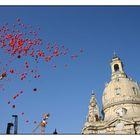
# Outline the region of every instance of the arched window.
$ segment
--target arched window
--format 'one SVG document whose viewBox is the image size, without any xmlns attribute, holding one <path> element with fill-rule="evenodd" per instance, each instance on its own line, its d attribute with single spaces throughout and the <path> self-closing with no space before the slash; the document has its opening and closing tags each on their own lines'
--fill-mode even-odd
<svg viewBox="0 0 140 140">
<path fill-rule="evenodd" d="M 134 87 L 132 87 L 134 95 L 135 94 L 139 93 L 138 92 L 136 88 Z"/>
<path fill-rule="evenodd" d="M 116 95 L 120 95 L 121 93 L 121 88 L 115 88 L 115 91 Z"/>
<path fill-rule="evenodd" d="M 99 121 L 98 115 L 96 113 L 95 115 L 95 120 L 98 121 Z"/>
<path fill-rule="evenodd" d="M 116 114 L 121 117 L 125 115 L 126 115 L 127 111 L 127 109 L 125 108 L 120 108 L 116 110 Z"/>
<path fill-rule="evenodd" d="M 117 64 L 115 64 L 114 67 L 115 72 L 118 71 L 119 71 L 119 65 Z"/>
</svg>

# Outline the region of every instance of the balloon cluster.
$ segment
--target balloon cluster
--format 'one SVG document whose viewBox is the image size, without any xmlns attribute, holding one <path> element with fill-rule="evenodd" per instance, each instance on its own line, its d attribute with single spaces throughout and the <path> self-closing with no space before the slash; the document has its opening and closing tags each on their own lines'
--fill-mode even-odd
<svg viewBox="0 0 140 140">
<path fill-rule="evenodd" d="M 59 57 L 67 56 L 71 59 L 75 59 L 83 53 L 83 49 L 81 49 L 77 52 L 79 53 L 71 54 L 69 48 L 67 48 L 63 45 L 59 45 L 56 43 L 51 43 L 42 39 L 43 38 L 39 37 L 40 28 L 37 27 L 35 30 L 32 25 L 30 25 L 24 24 L 20 18 L 17 18 L 14 24 L 11 24 L 7 22 L 3 24 L 0 28 L 0 53 L 1 53 L 7 57 L 3 59 L 1 57 L 0 60 L 0 66 L 1 64 L 0 73 L 1 73 L 0 77 L 1 81 L 0 82 L 7 81 L 12 79 L 13 81 L 14 77 L 12 78 L 9 77 L 14 75 L 14 76 L 18 78 L 21 82 L 30 76 L 31 78 L 36 79 L 41 78 L 41 74 L 38 71 L 39 60 L 43 61 L 47 63 L 51 61 L 53 59 L 55 59 Z M 17 99 L 23 94 L 23 90 L 21 90 L 13 96 L 11 100 L 7 102 L 9 106 L 12 102 Z M 0 91 L 2 91 L 6 89 L 4 87 L 1 83 L 0 87 Z M 20 61 L 20 65 L 18 68 L 15 64 L 14 66 L 13 63 L 18 62 Z M 12 103 L 12 108 L 16 110 L 16 105 Z M 34 88 L 33 91 L 36 92 L 38 91 L 37 88 Z M 53 68 L 56 68 L 56 65 L 52 64 Z M 68 67 L 68 63 L 63 66 Z M 29 120 L 26 120 L 26 123 L 29 123 Z M 22 113 L 22 117 L 24 115 L 23 111 Z M 36 124 L 36 121 L 34 121 L 34 124 Z"/>
</svg>

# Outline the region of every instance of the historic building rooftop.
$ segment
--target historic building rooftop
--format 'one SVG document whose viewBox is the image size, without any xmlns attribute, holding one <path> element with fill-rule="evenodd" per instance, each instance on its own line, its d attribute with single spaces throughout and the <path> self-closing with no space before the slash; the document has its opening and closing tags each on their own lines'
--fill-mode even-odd
<svg viewBox="0 0 140 140">
<path fill-rule="evenodd" d="M 86 121 L 84 127 L 82 131 L 83 134 L 140 134 L 140 88 L 138 84 L 130 78 L 127 75 L 124 70 L 124 68 L 122 60 L 115 54 L 114 55 L 111 61 L 111 79 L 109 83 L 105 85 L 105 88 L 103 92 L 102 101 L 103 105 L 102 112 L 103 116 L 101 117 L 97 103 L 96 98 L 94 94 L 92 94 L 89 106 L 89 109 Z"/>
</svg>

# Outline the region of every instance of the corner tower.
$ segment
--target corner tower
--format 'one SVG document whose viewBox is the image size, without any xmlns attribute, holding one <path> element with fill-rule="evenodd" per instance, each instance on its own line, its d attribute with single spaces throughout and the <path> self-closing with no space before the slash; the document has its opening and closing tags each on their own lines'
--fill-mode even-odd
<svg viewBox="0 0 140 140">
<path fill-rule="evenodd" d="M 94 131 L 90 130 L 94 125 L 100 121 L 99 107 L 98 107 L 95 95 L 93 91 L 92 92 L 92 93 L 88 109 L 89 109 L 88 112 L 87 118 L 85 124 L 84 129 L 83 127 L 82 133 L 87 134 L 89 134 L 91 131 L 91 135 L 93 132 Z"/>
</svg>

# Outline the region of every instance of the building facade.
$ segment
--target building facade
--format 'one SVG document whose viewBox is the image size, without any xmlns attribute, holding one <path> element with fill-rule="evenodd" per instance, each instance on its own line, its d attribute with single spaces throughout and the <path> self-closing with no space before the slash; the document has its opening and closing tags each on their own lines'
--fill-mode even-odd
<svg viewBox="0 0 140 140">
<path fill-rule="evenodd" d="M 124 70 L 123 64 L 120 58 L 116 55 L 114 55 L 111 62 L 111 71 L 112 69 L 111 81 L 105 85 L 105 87 L 102 98 L 103 107 L 102 110 L 102 117 L 101 117 L 94 92 L 92 94 L 89 105 L 89 109 L 85 124 L 83 129 L 82 130 L 82 134 L 140 134 L 140 88 L 137 82 L 133 81 L 131 77 L 130 79 L 126 74 Z"/>
</svg>

